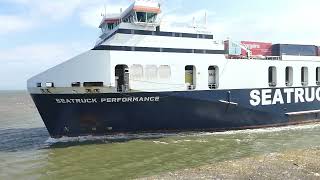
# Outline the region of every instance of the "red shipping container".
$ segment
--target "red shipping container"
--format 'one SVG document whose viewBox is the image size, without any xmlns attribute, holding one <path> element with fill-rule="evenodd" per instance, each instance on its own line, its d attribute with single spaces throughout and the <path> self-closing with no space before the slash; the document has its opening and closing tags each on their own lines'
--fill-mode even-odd
<svg viewBox="0 0 320 180">
<path fill-rule="evenodd" d="M 241 44 L 246 45 L 252 51 L 252 55 L 255 56 L 272 56 L 272 43 L 258 42 L 242 41 L 241 40 Z M 242 55 L 244 56 L 246 55 L 246 51 L 244 50 L 242 50 Z"/>
</svg>

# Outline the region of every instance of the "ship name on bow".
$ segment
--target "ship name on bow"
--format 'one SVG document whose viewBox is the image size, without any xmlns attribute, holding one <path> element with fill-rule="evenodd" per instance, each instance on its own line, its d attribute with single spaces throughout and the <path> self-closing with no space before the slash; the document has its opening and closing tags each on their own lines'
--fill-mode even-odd
<svg viewBox="0 0 320 180">
<path fill-rule="evenodd" d="M 131 97 L 113 98 L 83 98 L 65 99 L 55 99 L 56 103 L 61 104 L 88 104 L 107 103 L 125 103 L 144 102 L 158 102 L 160 101 L 160 97 L 158 96 L 154 97 Z"/>
<path fill-rule="evenodd" d="M 292 88 L 276 89 L 272 89 L 252 90 L 250 93 L 250 104 L 253 106 L 257 106 L 261 105 L 263 106 L 281 104 L 302 103 L 312 102 L 316 101 L 320 101 L 320 87 L 309 87 L 307 88 Z"/>
</svg>

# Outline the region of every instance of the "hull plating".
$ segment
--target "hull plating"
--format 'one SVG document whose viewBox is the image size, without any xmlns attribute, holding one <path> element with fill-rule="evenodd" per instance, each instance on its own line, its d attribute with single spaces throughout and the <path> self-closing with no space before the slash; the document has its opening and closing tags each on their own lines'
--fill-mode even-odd
<svg viewBox="0 0 320 180">
<path fill-rule="evenodd" d="M 316 101 L 305 103 L 277 104 L 266 106 L 261 105 L 253 106 L 250 102 L 251 99 L 250 94 L 251 90 L 218 90 L 216 91 L 199 91 L 177 92 L 150 93 L 106 94 L 32 94 L 33 99 L 49 132 L 52 137 L 90 135 L 99 135 L 116 133 L 174 131 L 215 131 L 273 126 L 292 124 L 296 124 L 304 122 L 317 121 L 320 113 L 299 114 L 290 117 L 285 113 L 292 112 L 314 110 L 319 109 L 320 103 Z"/>
</svg>

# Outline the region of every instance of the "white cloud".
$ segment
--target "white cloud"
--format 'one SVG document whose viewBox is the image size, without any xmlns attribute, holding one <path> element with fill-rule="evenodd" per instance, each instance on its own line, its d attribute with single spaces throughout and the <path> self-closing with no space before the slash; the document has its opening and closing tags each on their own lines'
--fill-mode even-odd
<svg viewBox="0 0 320 180">
<path fill-rule="evenodd" d="M 62 20 L 67 17 L 71 16 L 79 6 L 81 3 L 81 1 L 79 0 L 71 0 L 63 1 L 59 0 L 49 1 L 44 0 L 40 2 L 34 1 L 34 3 L 31 3 L 30 9 L 32 9 L 32 13 L 35 13 L 33 14 L 44 16 L 56 21 Z"/>
<path fill-rule="evenodd" d="M 101 15 L 104 14 L 104 7 L 100 5 L 96 6 L 92 6 L 83 10 L 79 15 L 82 23 L 90 27 L 98 28 L 97 27 L 102 19 Z M 106 10 L 106 14 L 113 14 L 120 13 L 120 11 L 121 7 L 124 11 L 126 7 L 126 5 L 122 5 L 118 4 L 119 5 L 111 5 L 105 6 Z"/>
<path fill-rule="evenodd" d="M 45 43 L 41 44 L 41 43 L 27 45 L 19 46 L 14 48 L 0 49 L 0 55 L 1 59 L 0 62 L 1 64 L 14 63 L 19 63 L 31 65 L 36 65 L 47 68 L 56 65 L 65 61 L 83 52 L 92 48 L 92 43 L 77 42 L 73 43 L 67 42 L 64 43 L 62 42 L 60 43 Z"/>
<path fill-rule="evenodd" d="M 80 15 L 84 10 L 88 11 L 92 10 L 92 7 L 97 7 L 102 8 L 106 4 L 111 4 L 109 0 L 9 0 L 4 0 L 9 3 L 13 3 L 19 6 L 22 6 L 29 11 L 28 14 L 35 18 L 35 17 L 42 18 L 46 18 L 46 20 L 50 20 L 59 21 L 63 20 L 75 14 Z M 121 2 L 120 0 L 117 4 Z M 114 4 L 116 3 L 111 3 Z M 94 11 L 96 10 L 95 8 Z"/>
<path fill-rule="evenodd" d="M 220 38 L 230 37 L 237 40 L 247 40 L 264 41 L 276 43 L 289 43 L 312 44 L 316 44 L 320 45 L 320 38 L 319 33 L 320 29 L 320 25 L 317 21 L 317 17 L 320 17 L 320 11 L 317 9 L 320 5 L 320 1 L 309 2 L 307 3 L 300 1 L 294 1 L 288 6 L 277 11 L 274 10 L 269 13 L 251 13 L 248 11 L 241 13 L 239 9 L 238 13 L 242 16 L 232 17 L 226 17 L 223 15 L 213 18 L 209 26 Z"/>
<path fill-rule="evenodd" d="M 26 85 L 26 81 L 33 76 L 43 71 L 67 60 L 77 55 L 81 52 L 83 52 L 91 48 L 91 45 L 88 44 L 86 45 L 78 43 L 62 43 L 60 44 L 37 44 L 27 45 L 9 49 L 0 49 L 0 55 L 1 59 L 0 60 L 1 67 L 0 76 L 0 89 L 24 89 Z"/>
<path fill-rule="evenodd" d="M 215 13 L 205 9 L 201 9 L 194 12 L 189 13 L 185 15 L 179 14 L 164 14 L 162 18 L 162 23 L 166 25 L 171 25 L 175 26 L 180 25 L 191 25 L 193 24 L 193 20 L 195 20 L 195 24 L 203 25 L 205 21 L 205 16 L 206 14 L 208 18 L 209 17 L 215 14 Z"/>
<path fill-rule="evenodd" d="M 36 23 L 22 17 L 7 15 L 0 15 L 0 34 L 14 33 L 17 32 L 25 31 L 31 29 L 36 26 Z"/>
<path fill-rule="evenodd" d="M 9 3 L 13 6 L 23 8 L 23 11 L 15 13 L 14 15 L 8 14 L 0 14 L 0 34 L 7 34 L 13 32 L 24 32 L 33 29 L 37 27 L 45 26 L 53 22 L 60 22 L 66 20 L 74 15 L 80 17 L 83 11 L 88 11 L 93 6 L 98 6 L 103 7 L 103 4 L 109 0 L 66 0 L 9 0 L 2 0 L 6 3 Z M 87 24 L 91 19 L 91 24 L 93 24 L 92 20 L 96 14 L 99 18 L 100 16 L 95 13 L 88 18 L 86 18 L 84 22 Z M 98 26 L 98 22 L 95 26 Z"/>
</svg>

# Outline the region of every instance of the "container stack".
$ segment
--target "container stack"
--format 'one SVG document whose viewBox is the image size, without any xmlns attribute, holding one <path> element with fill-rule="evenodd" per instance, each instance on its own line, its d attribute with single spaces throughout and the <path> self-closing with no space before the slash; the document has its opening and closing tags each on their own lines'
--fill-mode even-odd
<svg viewBox="0 0 320 180">
<path fill-rule="evenodd" d="M 272 43 L 260 42 L 245 41 L 241 41 L 241 44 L 245 45 L 247 47 L 251 50 L 252 54 L 252 56 L 272 56 Z M 245 56 L 246 54 L 246 52 L 243 48 L 242 50 L 242 55 Z"/>
<path fill-rule="evenodd" d="M 239 47 L 240 42 L 233 42 L 229 40 L 228 40 L 224 42 L 225 48 L 230 56 L 240 56 L 242 54 L 242 50 L 240 46 Z"/>
<path fill-rule="evenodd" d="M 289 55 L 294 56 L 317 56 L 318 54 L 318 49 L 316 46 L 312 45 L 304 45 L 286 44 L 274 44 L 272 47 L 272 55 L 275 56 Z"/>
<path fill-rule="evenodd" d="M 287 44 L 275 44 L 264 42 L 241 41 L 231 41 L 227 40 L 229 41 L 225 41 L 225 49 L 228 53 L 229 58 L 236 58 L 240 59 L 247 58 L 247 51 L 244 49 L 248 48 L 251 50 L 252 56 L 253 57 L 259 58 L 275 56 L 309 56 L 320 56 L 320 46 L 310 45 Z"/>
<path fill-rule="evenodd" d="M 247 53 L 246 48 L 248 48 L 251 50 L 253 58 L 254 57 L 260 57 L 271 56 L 272 54 L 272 43 L 261 42 L 243 41 L 231 41 L 227 40 L 229 41 L 225 41 L 225 48 L 227 51 L 230 59 L 231 58 L 238 58 L 240 59 L 247 58 Z"/>
</svg>

